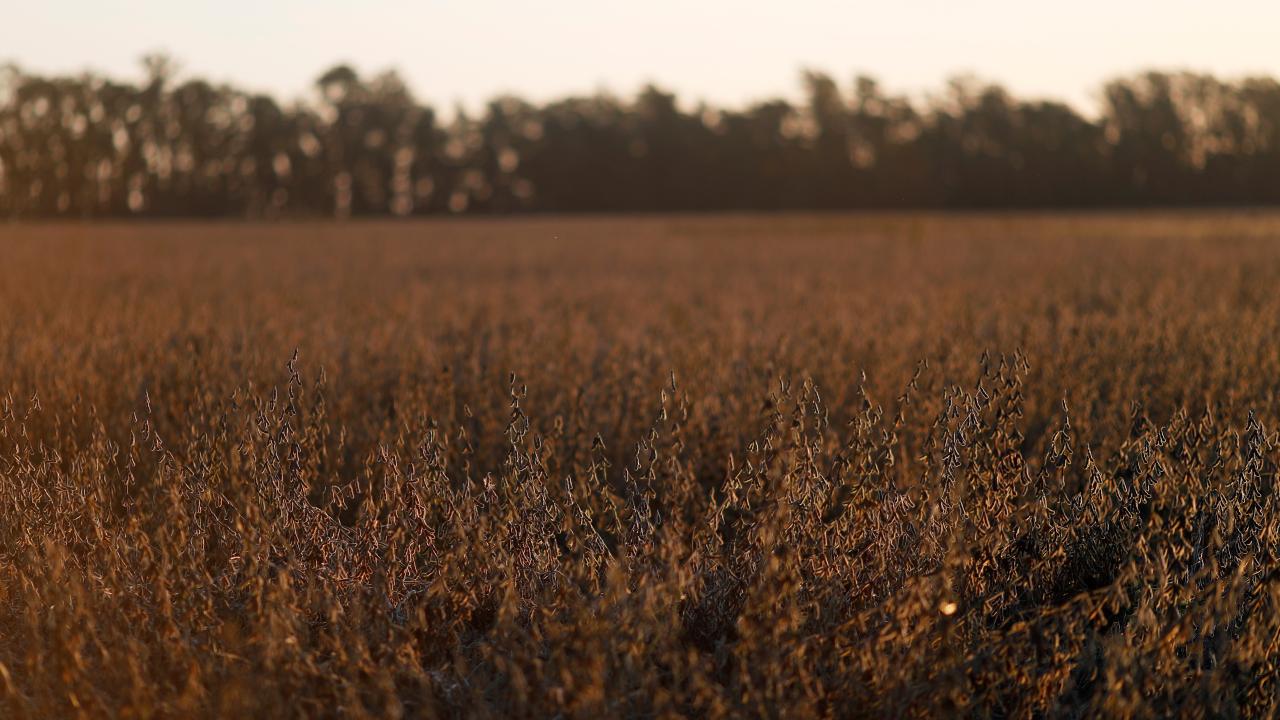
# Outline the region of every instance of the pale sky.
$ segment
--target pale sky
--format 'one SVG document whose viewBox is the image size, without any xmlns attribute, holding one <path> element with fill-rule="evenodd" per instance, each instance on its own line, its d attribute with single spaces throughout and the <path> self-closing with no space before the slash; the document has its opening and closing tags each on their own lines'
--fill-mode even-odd
<svg viewBox="0 0 1280 720">
<path fill-rule="evenodd" d="M 196 75 L 291 99 L 305 95 L 316 77 L 337 61 L 348 61 L 366 75 L 394 66 L 420 99 L 445 110 L 458 101 L 473 109 L 497 93 L 512 92 L 536 101 L 603 88 L 628 96 L 649 80 L 678 92 L 686 104 L 701 100 L 734 108 L 767 97 L 798 97 L 800 69 L 808 66 L 831 73 L 847 90 L 856 72 L 878 77 L 889 91 L 917 95 L 942 88 L 946 78 L 964 72 L 1001 83 L 1020 96 L 1060 98 L 1091 112 L 1097 90 L 1106 78 L 1147 68 L 1203 70 L 1230 77 L 1251 74 L 1280 75 L 1280 0 L 886 0 L 879 2 L 816 0 L 338 0 L 6 0 L 0 27 L 0 62 L 12 61 L 35 72 L 77 72 L 87 68 L 124 78 L 139 78 L 139 56 L 162 49 L 179 59 L 183 76 Z"/>
</svg>

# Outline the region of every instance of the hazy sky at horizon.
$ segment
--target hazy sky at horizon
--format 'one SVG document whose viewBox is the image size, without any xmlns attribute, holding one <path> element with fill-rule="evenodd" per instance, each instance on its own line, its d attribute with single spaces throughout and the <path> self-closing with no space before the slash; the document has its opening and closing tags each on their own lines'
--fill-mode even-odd
<svg viewBox="0 0 1280 720">
<path fill-rule="evenodd" d="M 17 0 L 0 23 L 0 62 L 12 61 L 35 72 L 62 73 L 90 69 L 121 77 L 139 77 L 141 55 L 162 49 L 179 60 L 182 74 L 229 82 L 289 99 L 303 96 L 323 69 L 345 60 L 367 75 L 391 67 L 398 69 L 419 98 L 442 108 L 460 102 L 473 109 L 486 99 L 510 91 L 536 101 L 605 88 L 627 96 L 649 81 L 677 91 L 685 102 L 703 100 L 734 107 L 762 98 L 797 95 L 801 67 L 829 71 L 846 89 L 856 72 L 878 77 L 889 91 L 916 94 L 941 89 L 947 77 L 967 73 L 1001 83 L 1020 96 L 1061 98 L 1088 112 L 1104 79 L 1148 68 L 1189 69 L 1233 77 L 1248 74 L 1280 75 L 1280 0 L 1141 0 L 1078 0 L 1070 5 L 1032 0 L 898 0 L 894 2 L 707 0 L 548 0 L 538 3 L 509 0 L 117 0 Z"/>
</svg>

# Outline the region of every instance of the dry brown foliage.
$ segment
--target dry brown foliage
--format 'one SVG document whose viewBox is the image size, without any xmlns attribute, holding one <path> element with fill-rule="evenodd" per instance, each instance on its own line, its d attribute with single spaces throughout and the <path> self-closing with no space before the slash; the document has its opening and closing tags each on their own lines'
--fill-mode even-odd
<svg viewBox="0 0 1280 720">
<path fill-rule="evenodd" d="M 1280 446 L 1280 216 L 1222 215 L 554 219 L 414 224 L 9 226 L 0 230 L 0 709 L 7 717 L 919 717 L 1276 716 L 1280 659 Z"/>
</svg>

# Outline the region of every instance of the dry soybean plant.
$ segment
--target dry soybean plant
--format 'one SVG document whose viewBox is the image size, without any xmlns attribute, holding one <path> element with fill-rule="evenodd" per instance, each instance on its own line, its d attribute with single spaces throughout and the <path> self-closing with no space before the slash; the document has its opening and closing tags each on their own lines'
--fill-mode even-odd
<svg viewBox="0 0 1280 720">
<path fill-rule="evenodd" d="M 0 709 L 8 717 L 1274 717 L 1280 710 L 1280 436 L 1280 217 L 1221 215 L 745 217 L 266 225 L 43 225 L 0 229 Z"/>
</svg>

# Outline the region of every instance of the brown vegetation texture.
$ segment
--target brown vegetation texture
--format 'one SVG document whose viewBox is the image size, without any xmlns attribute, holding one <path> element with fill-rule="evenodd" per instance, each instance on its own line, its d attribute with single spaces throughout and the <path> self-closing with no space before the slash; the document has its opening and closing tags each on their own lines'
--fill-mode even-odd
<svg viewBox="0 0 1280 720">
<path fill-rule="evenodd" d="M 1043 717 L 1274 716 L 1280 709 L 1280 441 L 1280 214 L 1219 214 L 558 218 L 331 224 L 8 225 L 0 234 L 0 708 L 5 717 Z"/>
</svg>

